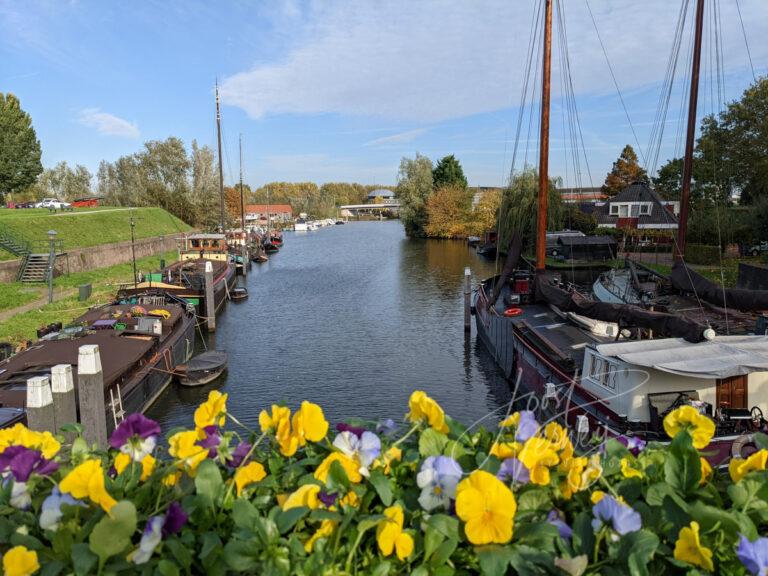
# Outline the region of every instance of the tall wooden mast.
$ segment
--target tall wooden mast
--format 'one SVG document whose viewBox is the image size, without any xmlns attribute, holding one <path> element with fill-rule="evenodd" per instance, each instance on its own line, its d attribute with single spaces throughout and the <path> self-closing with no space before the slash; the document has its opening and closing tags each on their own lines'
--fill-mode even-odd
<svg viewBox="0 0 768 576">
<path fill-rule="evenodd" d="M 221 133 L 220 97 L 219 96 L 218 85 L 216 82 L 216 121 L 217 129 L 218 151 L 219 177 L 220 209 L 220 221 L 221 233 L 225 233 L 226 228 L 225 213 L 224 187 L 223 182 L 222 140 Z"/>
<path fill-rule="evenodd" d="M 239 139 L 239 156 L 240 168 L 239 172 L 240 180 L 239 178 L 240 196 L 241 220 L 241 226 L 244 233 L 245 229 L 245 216 L 243 182 L 242 153 L 242 134 L 240 134 Z"/>
<path fill-rule="evenodd" d="M 675 248 L 675 260 L 681 262 L 684 258 L 692 172 L 694 141 L 695 137 L 698 94 L 704 11 L 704 0 L 698 0 L 696 10 L 694 43 L 692 59 L 691 80 L 688 112 L 686 141 L 682 180 L 682 188 L 677 240 Z"/>
<path fill-rule="evenodd" d="M 539 172 L 536 250 L 536 268 L 539 272 L 545 270 L 548 197 L 548 174 L 550 99 L 551 53 L 552 5 L 552 0 L 545 0 L 545 25 L 543 42 L 542 87 Z"/>
</svg>

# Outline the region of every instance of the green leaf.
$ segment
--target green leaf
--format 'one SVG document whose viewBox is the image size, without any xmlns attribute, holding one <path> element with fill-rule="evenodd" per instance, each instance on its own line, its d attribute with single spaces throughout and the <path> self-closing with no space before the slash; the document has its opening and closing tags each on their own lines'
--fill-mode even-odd
<svg viewBox="0 0 768 576">
<path fill-rule="evenodd" d="M 223 482 L 220 470 L 213 460 L 204 460 L 198 467 L 195 479 L 195 486 L 197 494 L 207 499 L 212 508 L 223 486 Z"/>
<path fill-rule="evenodd" d="M 424 534 L 424 561 L 428 560 L 437 548 L 445 539 L 445 537 L 442 533 L 427 525 Z"/>
<path fill-rule="evenodd" d="M 65 566 L 64 563 L 58 560 L 53 560 L 53 561 L 45 563 L 42 567 L 39 573 L 39 576 L 56 576 L 62 572 Z"/>
<path fill-rule="evenodd" d="M 768 435 L 762 432 L 758 432 L 754 434 L 754 441 L 758 449 L 768 449 Z"/>
<path fill-rule="evenodd" d="M 257 535 L 265 548 L 277 543 L 279 536 L 279 532 L 275 523 L 275 522 L 268 518 L 257 517 L 255 521 L 255 530 Z"/>
<path fill-rule="evenodd" d="M 439 532 L 446 538 L 459 539 L 459 522 L 457 518 L 443 514 L 435 514 L 430 516 L 426 523 L 430 527 Z"/>
<path fill-rule="evenodd" d="M 316 509 L 311 512 L 309 518 L 314 521 L 331 520 L 339 523 L 342 519 L 342 515 L 340 513 L 333 511 Z"/>
<path fill-rule="evenodd" d="M 72 545 L 71 552 L 71 556 L 74 569 L 76 576 L 83 576 L 92 573 L 97 565 L 99 559 L 96 555 L 92 553 L 87 543 L 78 543 Z"/>
<path fill-rule="evenodd" d="M 376 491 L 384 506 L 391 506 L 393 493 L 390 481 L 380 470 L 373 470 L 370 475 L 369 480 Z"/>
<path fill-rule="evenodd" d="M 562 570 L 570 576 L 581 576 L 586 571 L 589 561 L 587 555 L 583 554 L 572 558 L 564 558 L 560 557 L 555 559 L 555 566 Z"/>
<path fill-rule="evenodd" d="M 735 517 L 728 511 L 715 507 L 707 505 L 699 501 L 695 501 L 690 508 L 690 513 L 693 520 L 697 521 L 700 525 L 703 533 L 716 529 L 724 535 L 726 541 L 736 542 L 739 529 L 739 523 Z"/>
<path fill-rule="evenodd" d="M 474 548 L 479 561 L 481 573 L 486 576 L 504 576 L 507 572 L 512 555 L 512 550 L 505 546 L 492 545 Z"/>
<path fill-rule="evenodd" d="M 247 499 L 239 498 L 234 501 L 232 511 L 232 517 L 235 524 L 238 528 L 249 530 L 255 532 L 256 528 L 255 527 L 256 522 L 259 517 L 259 512 Z"/>
<path fill-rule="evenodd" d="M 95 526 L 89 537 L 89 544 L 91 551 L 97 555 L 102 565 L 111 557 L 124 551 L 131 546 L 131 537 L 137 527 L 136 510 L 132 502 L 126 501 L 120 501 L 112 507 L 109 515 L 105 515 Z"/>
<path fill-rule="evenodd" d="M 458 540 L 451 538 L 441 543 L 437 548 L 432 556 L 431 563 L 434 566 L 438 566 L 443 564 L 448 561 L 458 545 Z"/>
<path fill-rule="evenodd" d="M 224 549 L 224 557 L 227 564 L 232 570 L 240 572 L 251 571 L 257 567 L 258 563 L 258 559 L 256 555 L 259 550 L 255 543 L 239 540 L 231 540 L 226 545 Z"/>
<path fill-rule="evenodd" d="M 701 465 L 699 453 L 693 446 L 691 436 L 687 433 L 681 433 L 676 435 L 669 446 L 664 468 L 666 482 L 673 488 L 684 495 L 689 493 L 696 489 L 701 479 Z"/>
<path fill-rule="evenodd" d="M 299 520 L 306 516 L 311 510 L 307 507 L 304 506 L 292 508 L 284 511 L 281 510 L 276 517 L 275 521 L 280 534 L 284 534 L 291 530 Z"/>
<path fill-rule="evenodd" d="M 461 458 L 467 454 L 467 451 L 463 445 L 457 441 L 453 440 L 449 440 L 446 445 L 443 449 L 443 454 L 457 460 Z"/>
<path fill-rule="evenodd" d="M 189 571 L 193 561 L 192 552 L 177 538 L 171 538 L 165 541 L 165 547 L 170 551 L 172 555 L 185 570 Z"/>
<path fill-rule="evenodd" d="M 559 534 L 558 528 L 554 525 L 548 522 L 528 522 L 515 525 L 515 542 L 521 544 L 540 550 L 544 550 L 550 552 L 555 552 L 555 542 L 558 538 Z"/>
<path fill-rule="evenodd" d="M 552 503 L 551 498 L 547 489 L 539 488 L 530 488 L 520 494 L 518 501 L 518 513 L 549 511 L 552 507 Z"/>
<path fill-rule="evenodd" d="M 618 558 L 626 558 L 631 576 L 648 576 L 647 565 L 651 560 L 659 545 L 659 538 L 653 533 L 647 530 L 643 529 L 638 531 L 630 533 L 622 537 L 620 544 Z"/>
<path fill-rule="evenodd" d="M 419 439 L 419 452 L 423 457 L 438 456 L 442 454 L 448 442 L 448 438 L 446 435 L 431 428 L 427 428 L 421 435 Z"/>
<path fill-rule="evenodd" d="M 178 566 L 169 560 L 165 559 L 161 559 L 157 566 L 157 571 L 163 576 L 179 576 L 180 572 Z"/>
<path fill-rule="evenodd" d="M 207 532 L 202 535 L 202 546 L 198 554 L 198 558 L 205 562 L 208 557 L 215 551 L 220 548 L 223 548 L 223 544 L 218 534 L 214 532 Z"/>
<path fill-rule="evenodd" d="M 370 572 L 371 576 L 386 576 L 388 575 L 392 565 L 389 561 L 383 561 L 376 565 Z"/>
<path fill-rule="evenodd" d="M 580 553 L 592 555 L 595 543 L 595 537 L 591 522 L 592 517 L 590 513 L 586 511 L 582 511 L 575 518 L 573 526 L 573 542 L 574 550 Z"/>
<path fill-rule="evenodd" d="M 350 482 L 343 466 L 337 461 L 333 461 L 330 466 L 328 476 L 326 480 L 326 487 L 329 492 L 340 491 L 342 490 L 347 491 L 350 487 Z"/>
</svg>

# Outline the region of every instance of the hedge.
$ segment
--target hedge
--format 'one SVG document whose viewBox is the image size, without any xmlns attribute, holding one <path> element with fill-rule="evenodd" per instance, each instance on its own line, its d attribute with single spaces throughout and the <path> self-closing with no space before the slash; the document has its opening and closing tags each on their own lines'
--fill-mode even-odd
<svg viewBox="0 0 768 576">
<path fill-rule="evenodd" d="M 698 244 L 686 244 L 685 251 L 685 259 L 688 264 L 709 265 L 716 265 L 720 263 L 720 258 L 721 252 L 719 246 L 715 246 Z"/>
</svg>

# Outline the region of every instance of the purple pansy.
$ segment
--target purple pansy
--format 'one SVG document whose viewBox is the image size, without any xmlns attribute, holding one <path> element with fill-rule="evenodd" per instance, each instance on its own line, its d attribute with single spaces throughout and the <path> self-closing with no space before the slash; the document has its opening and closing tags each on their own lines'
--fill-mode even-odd
<svg viewBox="0 0 768 576">
<path fill-rule="evenodd" d="M 502 481 L 505 482 L 513 481 L 522 484 L 526 484 L 530 482 L 530 471 L 517 458 L 511 457 L 513 458 L 508 458 L 503 461 L 496 476 Z"/>
<path fill-rule="evenodd" d="M 759 537 L 753 542 L 749 541 L 746 536 L 740 533 L 740 540 L 737 549 L 737 555 L 739 559 L 748 572 L 754 576 L 765 576 L 768 572 L 768 537 Z"/>
<path fill-rule="evenodd" d="M 168 509 L 167 509 L 162 527 L 162 534 L 163 538 L 179 533 L 188 520 L 188 516 L 179 503 L 174 501 L 170 504 Z"/>
<path fill-rule="evenodd" d="M 393 419 L 388 418 L 379 421 L 376 426 L 376 432 L 381 435 L 389 436 L 395 433 L 397 429 L 397 427 Z"/>
<path fill-rule="evenodd" d="M 570 541 L 573 534 L 571 527 L 565 522 L 562 513 L 555 509 L 552 509 L 547 516 L 547 522 L 557 527 L 560 537 L 566 540 Z"/>
<path fill-rule="evenodd" d="M 349 432 L 353 434 L 359 438 L 361 438 L 364 432 L 365 432 L 365 428 L 352 426 L 345 423 L 337 423 L 336 428 L 337 432 L 341 433 L 342 432 Z"/>
<path fill-rule="evenodd" d="M 26 482 L 32 473 L 44 476 L 48 476 L 57 470 L 59 466 L 56 462 L 45 459 L 40 451 L 16 445 L 7 447 L 0 455 L 0 472 L 5 472 L 9 470 L 16 482 Z"/>
<path fill-rule="evenodd" d="M 138 413 L 134 413 L 125 418 L 117 427 L 110 436 L 109 443 L 111 447 L 131 456 L 132 460 L 140 462 L 149 454 L 153 452 L 157 442 L 157 438 L 161 431 L 158 423 Z"/>
<path fill-rule="evenodd" d="M 634 436 L 630 436 L 620 435 L 615 439 L 622 444 L 635 456 L 636 456 L 645 448 L 647 443 L 639 437 Z"/>
<path fill-rule="evenodd" d="M 417 484 L 422 490 L 418 500 L 423 509 L 430 511 L 441 506 L 447 509 L 450 505 L 451 499 L 455 498 L 457 484 L 461 479 L 463 472 L 457 461 L 447 456 L 433 456 L 426 459 L 422 464 L 420 471 L 417 476 Z"/>
<path fill-rule="evenodd" d="M 162 539 L 162 529 L 164 522 L 164 516 L 153 516 L 148 519 L 139 544 L 139 547 L 130 558 L 137 565 L 143 564 L 149 561 L 155 549 L 160 543 Z"/>
<path fill-rule="evenodd" d="M 518 425 L 515 432 L 515 440 L 519 442 L 524 442 L 538 433 L 539 425 L 532 410 L 524 410 L 519 412 L 520 415 Z"/>
<path fill-rule="evenodd" d="M 198 440 L 196 444 L 209 450 L 208 457 L 212 458 L 216 458 L 218 454 L 218 447 L 222 441 L 218 431 L 218 427 L 213 424 L 202 429 L 206 436 L 202 439 Z"/>
<path fill-rule="evenodd" d="M 606 494 L 598 503 L 593 506 L 593 512 L 594 518 L 592 522 L 593 531 L 597 532 L 604 525 L 610 524 L 613 530 L 620 535 L 624 535 L 641 529 L 642 525 L 640 514 L 628 505 L 620 502 L 612 496 Z"/>
<path fill-rule="evenodd" d="M 244 459 L 248 454 L 251 450 L 252 446 L 249 442 L 241 441 L 232 453 L 231 458 L 227 463 L 227 466 L 234 468 L 238 468 L 242 464 Z"/>
<path fill-rule="evenodd" d="M 328 509 L 335 504 L 337 497 L 337 493 L 328 493 L 322 490 L 318 494 L 318 498 Z"/>
<path fill-rule="evenodd" d="M 43 501 L 39 521 L 41 529 L 55 531 L 59 528 L 59 523 L 63 515 L 63 511 L 61 509 L 62 505 L 87 507 L 85 503 L 72 497 L 70 494 L 62 494 L 58 486 L 55 486 L 49 496 Z"/>
</svg>

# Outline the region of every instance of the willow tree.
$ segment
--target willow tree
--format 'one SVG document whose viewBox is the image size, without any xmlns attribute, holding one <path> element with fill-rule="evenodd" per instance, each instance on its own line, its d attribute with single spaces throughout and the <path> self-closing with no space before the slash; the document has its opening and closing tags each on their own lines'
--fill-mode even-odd
<svg viewBox="0 0 768 576">
<path fill-rule="evenodd" d="M 538 194 L 538 171 L 529 165 L 511 177 L 509 186 L 504 192 L 500 209 L 499 228 L 498 232 L 500 249 L 505 250 L 514 232 L 518 232 L 521 236 L 524 249 L 531 248 L 535 245 L 537 226 Z M 561 223 L 562 205 L 559 189 L 561 182 L 560 178 L 549 178 L 548 199 L 547 230 L 559 229 Z"/>
<path fill-rule="evenodd" d="M 430 159 L 417 153 L 414 159 L 402 158 L 398 175 L 398 182 L 395 194 L 400 203 L 400 217 L 404 225 L 406 234 L 410 237 L 424 237 L 424 228 L 427 223 L 427 201 L 433 191 L 433 180 L 432 163 Z"/>
</svg>

